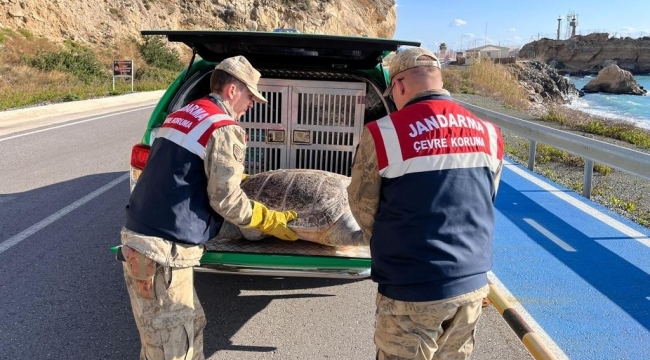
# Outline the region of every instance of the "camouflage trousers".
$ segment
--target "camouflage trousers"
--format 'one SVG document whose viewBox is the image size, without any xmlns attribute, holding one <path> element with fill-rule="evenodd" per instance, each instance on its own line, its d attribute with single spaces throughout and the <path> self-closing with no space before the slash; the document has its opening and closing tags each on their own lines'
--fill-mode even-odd
<svg viewBox="0 0 650 360">
<path fill-rule="evenodd" d="M 407 359 L 430 360 L 463 360 L 469 358 L 474 346 L 474 332 L 482 311 L 482 301 L 487 295 L 490 287 L 486 286 L 478 290 L 456 297 L 442 300 L 426 302 L 406 302 L 394 300 L 379 294 L 377 296 L 376 328 L 374 338 L 377 350 L 376 359 L 381 360 L 396 360 Z"/>
<path fill-rule="evenodd" d="M 126 283 L 136 324 L 140 334 L 141 344 L 140 360 L 203 360 L 203 330 L 206 324 L 205 315 L 194 288 L 192 267 L 178 268 L 161 266 L 143 255 L 127 247 L 124 247 L 126 260 L 123 264 Z"/>
</svg>

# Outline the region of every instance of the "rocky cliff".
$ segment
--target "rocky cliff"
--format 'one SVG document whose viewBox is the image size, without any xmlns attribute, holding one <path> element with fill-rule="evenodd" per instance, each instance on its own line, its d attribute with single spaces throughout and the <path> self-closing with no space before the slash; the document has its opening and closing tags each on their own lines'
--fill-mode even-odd
<svg viewBox="0 0 650 360">
<path fill-rule="evenodd" d="M 533 105 L 538 104 L 564 104 L 581 95 L 580 91 L 556 70 L 543 63 L 535 60 L 523 61 L 512 64 L 505 65 L 529 94 L 529 99 Z"/>
<path fill-rule="evenodd" d="M 268 31 L 278 27 L 295 28 L 302 32 L 392 38 L 396 25 L 396 11 L 395 0 L 195 0 L 103 0 L 89 1 L 67 0 L 0 0 L 0 26 L 14 30 L 26 30 L 34 35 L 47 37 L 52 40 L 68 39 L 92 46 L 109 45 L 122 38 L 133 36 L 139 37 L 139 30 L 150 29 L 194 30 L 199 29 L 226 30 L 247 30 Z"/>
<path fill-rule="evenodd" d="M 626 38 L 610 38 L 608 33 L 594 33 L 586 36 L 575 36 L 567 40 L 552 40 L 546 38 L 526 44 L 520 50 L 519 54 L 522 59 L 535 59 L 548 64 L 557 69 L 560 73 L 576 75 L 587 74 L 594 74 L 611 64 L 616 64 L 622 69 L 629 71 L 633 74 L 650 74 L 650 37 L 643 37 L 638 39 Z"/>
</svg>

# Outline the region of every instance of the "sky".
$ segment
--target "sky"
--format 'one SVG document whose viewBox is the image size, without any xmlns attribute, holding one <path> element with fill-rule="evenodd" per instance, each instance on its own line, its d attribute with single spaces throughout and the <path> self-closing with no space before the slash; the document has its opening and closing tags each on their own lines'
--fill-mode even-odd
<svg viewBox="0 0 650 360">
<path fill-rule="evenodd" d="M 557 38 L 558 18 L 562 18 L 560 25 L 560 39 L 565 39 L 568 14 L 575 14 L 578 21 L 575 34 L 584 35 L 593 32 L 607 32 L 612 36 L 630 36 L 634 38 L 650 35 L 650 0 L 628 0 L 624 2 L 599 0 L 548 0 L 544 1 L 526 0 L 452 0 L 444 2 L 439 0 L 396 0 L 397 8 L 397 24 L 394 39 L 420 41 L 422 46 L 435 52 L 443 42 L 447 45 L 447 49 L 457 51 L 488 44 L 512 47 L 518 47 L 542 37 Z"/>
</svg>

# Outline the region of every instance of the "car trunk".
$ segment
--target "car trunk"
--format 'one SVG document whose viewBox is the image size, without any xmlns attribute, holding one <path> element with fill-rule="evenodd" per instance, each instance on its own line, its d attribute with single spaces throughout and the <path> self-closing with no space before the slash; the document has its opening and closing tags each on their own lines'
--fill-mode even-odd
<svg viewBox="0 0 650 360">
<path fill-rule="evenodd" d="M 325 170 L 349 176 L 355 149 L 365 121 L 378 119 L 389 111 L 389 106 L 381 94 L 387 83 L 380 63 L 383 57 L 401 45 L 416 46 L 420 43 L 395 40 L 306 34 L 224 31 L 143 31 L 142 35 L 165 35 L 170 41 L 183 42 L 195 51 L 204 61 L 214 63 L 234 55 L 243 55 L 263 74 L 258 87 L 269 104 L 256 104 L 239 122 L 248 135 L 248 146 L 244 166 L 248 174 L 284 168 L 313 169 Z M 368 246 L 352 246 L 332 247 L 300 240 L 289 243 L 272 237 L 259 241 L 229 239 L 220 241 L 212 240 L 206 244 L 207 250 L 197 271 L 259 275 L 358 278 L 369 276 L 370 254 Z M 209 93 L 209 79 L 212 68 L 206 67 L 187 78 L 178 93 L 170 102 L 166 112 L 170 113 L 190 102 Z M 366 74 L 378 68 L 379 79 Z"/>
</svg>

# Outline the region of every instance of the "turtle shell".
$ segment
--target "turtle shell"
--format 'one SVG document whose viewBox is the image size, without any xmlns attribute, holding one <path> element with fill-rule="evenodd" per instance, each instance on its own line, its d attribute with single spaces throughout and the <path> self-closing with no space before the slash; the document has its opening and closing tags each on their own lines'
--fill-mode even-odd
<svg viewBox="0 0 650 360">
<path fill-rule="evenodd" d="M 250 176 L 242 183 L 241 187 L 248 197 L 265 205 L 270 209 L 283 211 L 290 210 L 297 211 L 298 218 L 291 222 L 291 228 L 300 233 L 300 230 L 319 233 L 328 229 L 340 216 L 349 211 L 347 188 L 350 182 L 350 177 L 326 171 L 307 169 L 286 169 L 269 171 Z"/>
</svg>

